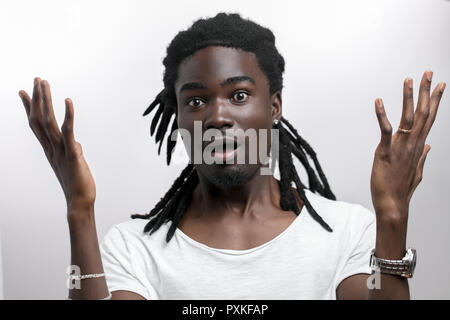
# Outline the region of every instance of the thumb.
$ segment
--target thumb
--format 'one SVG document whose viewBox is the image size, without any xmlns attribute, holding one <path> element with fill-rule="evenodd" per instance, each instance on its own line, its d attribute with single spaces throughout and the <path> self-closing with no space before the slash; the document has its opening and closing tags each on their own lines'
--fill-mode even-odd
<svg viewBox="0 0 450 320">
<path fill-rule="evenodd" d="M 423 178 L 423 174 L 424 164 L 427 157 L 428 152 L 430 151 L 431 147 L 430 145 L 426 144 L 424 148 L 423 152 L 418 162 L 418 164 L 416 170 L 416 174 L 414 179 L 413 186 L 411 193 L 411 197 L 412 195 L 412 194 Z"/>
</svg>

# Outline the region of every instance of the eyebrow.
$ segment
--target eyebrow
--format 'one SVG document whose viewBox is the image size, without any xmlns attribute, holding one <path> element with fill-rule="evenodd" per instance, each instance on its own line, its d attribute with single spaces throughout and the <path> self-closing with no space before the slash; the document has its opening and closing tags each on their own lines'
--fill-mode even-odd
<svg viewBox="0 0 450 320">
<path fill-rule="evenodd" d="M 255 80 L 251 77 L 247 76 L 235 76 L 226 79 L 219 84 L 223 87 L 234 83 L 245 82 L 250 82 L 255 85 L 257 85 L 256 84 Z M 180 94 L 184 91 L 190 90 L 201 89 L 205 89 L 206 87 L 203 83 L 199 82 L 189 82 L 191 83 L 186 83 L 180 88 L 179 93 Z"/>
</svg>

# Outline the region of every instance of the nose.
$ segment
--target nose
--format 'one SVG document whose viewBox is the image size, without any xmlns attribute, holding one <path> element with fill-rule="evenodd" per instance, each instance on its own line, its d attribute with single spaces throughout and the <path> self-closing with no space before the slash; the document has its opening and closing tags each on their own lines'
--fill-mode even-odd
<svg viewBox="0 0 450 320">
<path fill-rule="evenodd" d="M 227 100 L 218 99 L 214 99 L 216 100 L 212 101 L 205 115 L 204 124 L 206 130 L 211 128 L 220 129 L 225 129 L 233 127 L 234 121 L 231 115 L 230 108 L 227 104 Z"/>
</svg>

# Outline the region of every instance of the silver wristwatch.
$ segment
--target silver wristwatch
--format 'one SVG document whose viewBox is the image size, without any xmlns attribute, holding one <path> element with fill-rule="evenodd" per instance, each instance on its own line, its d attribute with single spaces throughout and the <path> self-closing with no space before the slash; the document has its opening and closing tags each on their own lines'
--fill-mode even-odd
<svg viewBox="0 0 450 320">
<path fill-rule="evenodd" d="M 372 250 L 370 258 L 370 266 L 372 270 L 387 274 L 397 275 L 408 278 L 412 278 L 416 264 L 417 257 L 416 250 L 412 248 L 408 248 L 404 257 L 400 260 L 392 260 L 377 258 L 375 255 L 375 249 Z"/>
</svg>

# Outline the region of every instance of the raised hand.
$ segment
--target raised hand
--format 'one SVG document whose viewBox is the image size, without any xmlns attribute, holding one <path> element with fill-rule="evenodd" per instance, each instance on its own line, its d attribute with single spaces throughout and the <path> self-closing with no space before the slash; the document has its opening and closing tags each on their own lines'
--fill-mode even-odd
<svg viewBox="0 0 450 320">
<path fill-rule="evenodd" d="M 73 129 L 74 110 L 72 102 L 69 98 L 65 99 L 65 118 L 60 130 L 55 118 L 49 84 L 46 80 L 35 78 L 32 99 L 24 90 L 20 90 L 19 93 L 26 111 L 30 128 L 34 133 L 42 146 L 46 156 L 58 179 L 61 185 L 65 195 L 68 209 L 78 209 L 93 208 L 96 195 L 95 183 L 87 163 L 83 155 L 81 144 L 75 141 Z"/>
<path fill-rule="evenodd" d="M 413 96 L 412 79 L 408 78 L 404 80 L 403 95 L 403 109 L 399 128 L 392 136 L 392 127 L 388 119 L 381 99 L 376 99 L 375 104 L 376 113 L 381 131 L 381 140 L 376 149 L 371 176 L 371 188 L 372 200 L 378 219 L 401 222 L 406 224 L 410 200 L 416 188 L 422 179 L 424 163 L 431 146 L 424 143 L 435 120 L 441 98 L 445 87 L 445 83 L 439 83 L 430 95 L 432 75 L 432 71 L 426 71 L 423 75 L 420 85 L 418 102 L 415 111 Z"/>
</svg>

